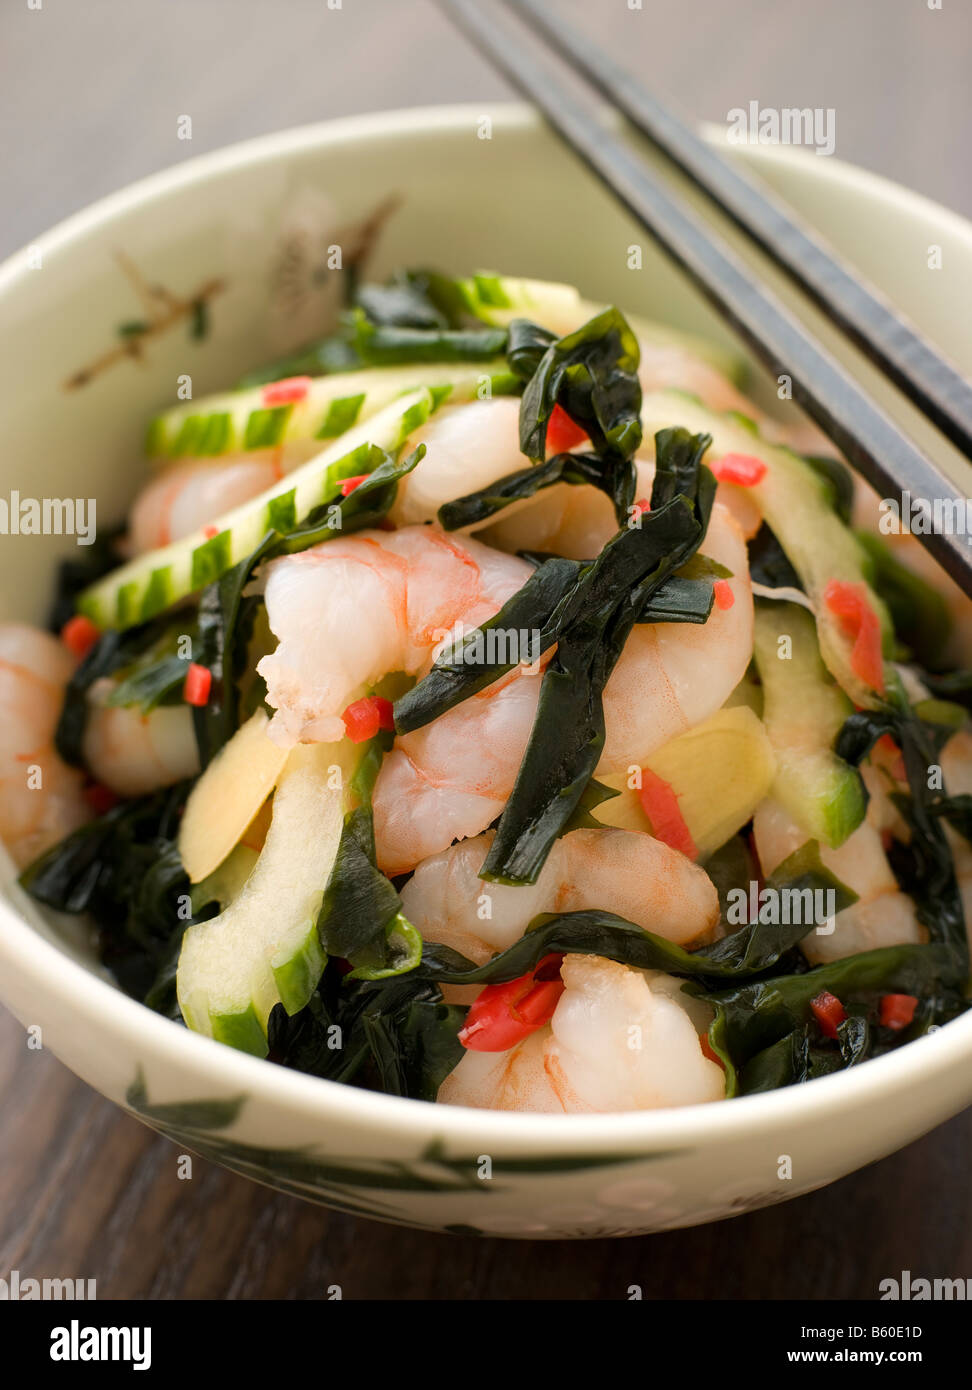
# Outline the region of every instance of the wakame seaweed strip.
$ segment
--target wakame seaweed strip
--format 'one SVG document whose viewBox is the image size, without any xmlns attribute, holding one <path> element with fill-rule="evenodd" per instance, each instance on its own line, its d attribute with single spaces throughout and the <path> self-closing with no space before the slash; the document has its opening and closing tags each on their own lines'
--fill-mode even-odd
<svg viewBox="0 0 972 1390">
<path fill-rule="evenodd" d="M 317 376 L 367 367 L 401 363 L 493 360 L 505 351 L 508 330 L 485 324 L 469 310 L 466 294 L 459 281 L 431 271 L 406 271 L 384 285 L 365 283 L 356 288 L 350 308 L 342 315 L 337 331 L 291 355 L 250 373 L 240 383 L 241 387 L 255 386 L 295 375 Z"/>
<path fill-rule="evenodd" d="M 636 473 L 632 460 L 642 440 L 641 414 L 642 394 L 637 372 L 640 356 L 637 340 L 621 311 L 609 307 L 560 340 L 528 321 L 516 319 L 510 324 L 507 358 L 511 370 L 525 382 L 520 409 L 520 450 L 538 466 L 543 464 L 549 420 L 557 404 L 588 435 L 602 476 L 601 486 L 613 500 L 618 526 L 627 524 L 634 500 Z"/>
<path fill-rule="evenodd" d="M 595 486 L 613 496 L 616 485 L 614 477 L 606 473 L 600 460 L 595 455 L 559 453 L 540 463 L 531 465 L 500 478 L 481 490 L 444 503 L 438 510 L 437 519 L 444 530 L 449 531 L 480 523 L 501 511 L 514 502 L 534 496 L 538 492 L 559 482 Z"/>
<path fill-rule="evenodd" d="M 923 1025 L 947 1020 L 965 1007 L 959 990 L 944 985 L 954 965 L 949 947 L 939 944 L 906 944 L 860 953 L 800 973 L 741 983 L 700 996 L 716 1009 L 716 1017 L 708 1033 L 712 1047 L 731 1065 L 727 1094 L 736 1094 L 737 1076 L 756 1056 L 812 1022 L 811 1001 L 824 990 L 833 993 L 847 1008 L 858 996 L 875 997 L 888 992 L 905 993 L 934 1001 L 934 1014 Z"/>
<path fill-rule="evenodd" d="M 490 634 L 539 631 L 541 635 L 534 655 L 537 659 L 556 638 L 561 605 L 574 587 L 583 566 L 581 562 L 555 557 L 538 567 L 492 619 L 464 636 L 458 646 L 450 646 L 439 656 L 426 676 L 395 702 L 394 708 L 396 732 L 406 733 L 421 727 L 493 683 L 519 663 L 515 660 L 472 661 L 465 659 L 474 643 L 479 642 L 482 651 L 501 650 L 510 655 L 511 642 L 489 642 Z"/>
<path fill-rule="evenodd" d="M 280 1005 L 271 1012 L 268 1035 L 272 1060 L 288 1067 L 340 1082 L 361 1079 L 388 1093 L 433 1101 L 442 1082 L 465 1054 L 458 1037 L 466 1012 L 465 1007 L 445 1004 L 438 986 L 413 974 L 375 981 L 351 980 L 329 965 L 308 1007 L 289 1018 Z M 341 1029 L 342 1047 L 333 1047 L 333 1028 Z"/>
<path fill-rule="evenodd" d="M 189 883 L 175 844 L 179 818 L 189 791 L 188 782 L 134 800 L 121 802 L 102 816 L 82 826 L 38 858 L 21 873 L 20 883 L 36 900 L 61 912 L 92 914 L 99 928 L 101 957 L 112 969 L 125 991 L 142 1000 L 151 993 L 171 949 L 190 920 L 184 910 L 189 901 Z M 168 1001 L 158 996 L 162 1010 L 169 1014 Z"/>
<path fill-rule="evenodd" d="M 592 910 L 536 916 L 518 941 L 478 968 L 450 947 L 426 941 L 417 974 L 446 984 L 496 984 L 521 977 L 549 953 L 574 953 L 598 955 L 639 969 L 658 969 L 717 988 L 719 980 L 750 979 L 771 970 L 783 955 L 813 929 L 813 923 L 766 924 L 757 922 L 744 926 L 716 942 L 691 952 L 608 911 Z M 857 901 L 855 895 L 822 865 L 815 842 L 808 842 L 782 862 L 766 882 L 774 889 L 834 891 L 837 912 Z"/>
<path fill-rule="evenodd" d="M 715 492 L 715 478 L 700 462 L 712 438 L 673 428 L 656 433 L 656 471 L 649 513 L 639 516 L 639 524 L 617 534 L 591 565 L 585 568 L 557 611 L 561 616 L 555 653 L 543 676 L 538 708 L 527 748 L 480 876 L 506 883 L 534 883 L 554 841 L 571 818 L 599 759 L 605 737 L 602 692 L 634 624 L 659 585 L 694 555 L 705 536 Z"/>
<path fill-rule="evenodd" d="M 803 585 L 774 533 L 764 521 L 748 546 L 750 581 L 772 588 L 791 588 L 802 591 Z"/>
<path fill-rule="evenodd" d="M 318 935 L 327 954 L 349 960 L 355 968 L 351 977 L 373 979 L 409 970 L 420 960 L 421 938 L 402 913 L 402 901 L 387 877 L 377 869 L 372 804 L 373 791 L 385 752 L 391 747 L 392 737 L 384 732 L 371 740 L 350 783 L 352 804 L 345 817 L 338 849 L 325 890 L 317 923 Z"/>
<path fill-rule="evenodd" d="M 361 366 L 385 366 L 425 362 L 432 363 L 474 361 L 491 361 L 501 354 L 506 346 L 507 334 L 505 329 L 484 327 L 453 330 L 445 328 L 425 328 L 373 323 L 359 307 L 346 316 L 346 336 Z"/>
<path fill-rule="evenodd" d="M 574 331 L 558 339 L 524 320 L 514 320 L 510 327 L 507 354 L 512 371 L 526 380 L 521 406 L 520 448 L 524 454 L 539 464 L 544 459 L 547 427 L 555 404 L 559 404 L 574 421 L 586 431 L 598 455 L 611 452 L 630 460 L 641 443 L 641 390 L 637 375 L 640 355 L 636 337 L 619 309 L 609 307 Z"/>
</svg>

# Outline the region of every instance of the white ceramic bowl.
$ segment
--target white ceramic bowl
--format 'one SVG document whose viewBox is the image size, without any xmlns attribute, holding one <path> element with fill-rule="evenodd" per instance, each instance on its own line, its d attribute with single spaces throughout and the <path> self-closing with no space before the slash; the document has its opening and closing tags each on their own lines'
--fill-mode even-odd
<svg viewBox="0 0 972 1390">
<path fill-rule="evenodd" d="M 523 107 L 492 109 L 492 139 L 479 139 L 481 109 L 458 107 L 356 118 L 272 136 L 192 161 L 131 187 L 69 220 L 0 268 L 0 311 L 7 329 L 0 355 L 0 417 L 3 421 L 2 487 L 33 497 L 97 496 L 101 525 L 118 518 L 140 482 L 139 449 L 146 417 L 174 398 L 177 376 L 190 373 L 195 396 L 223 385 L 280 348 L 286 333 L 306 337 L 329 292 L 312 273 L 328 247 L 390 191 L 404 198 L 381 239 L 373 271 L 422 262 L 459 271 L 480 267 L 577 282 L 587 294 L 728 340 L 705 308 L 648 246 L 642 272 L 627 270 L 626 247 L 644 238 Z M 46 923 L 12 883 L 0 908 L 0 996 L 24 1024 L 41 1026 L 43 1043 L 86 1081 L 187 1147 L 267 1183 L 356 1213 L 433 1228 L 552 1238 L 645 1232 L 715 1219 L 812 1190 L 919 1137 L 972 1100 L 972 1013 L 893 1055 L 803 1086 L 714 1105 L 650 1113 L 556 1117 L 453 1109 L 374 1094 L 277 1068 L 185 1031 L 128 998 L 109 982 L 78 933 Z M 972 269 L 972 229 L 953 215 L 884 181 L 810 154 L 760 149 L 741 151 L 965 366 L 972 365 L 962 293 Z M 184 323 L 150 342 L 142 364 L 122 361 L 70 394 L 62 382 L 118 342 L 117 327 L 142 311 L 113 254 L 124 251 L 149 279 L 184 297 L 215 275 L 227 285 L 211 302 L 209 336 L 191 342 Z M 56 560 L 74 548 L 64 537 L 0 539 L 0 591 L 6 616 L 43 619 Z M 943 271 L 926 270 L 930 244 L 943 246 Z"/>
</svg>

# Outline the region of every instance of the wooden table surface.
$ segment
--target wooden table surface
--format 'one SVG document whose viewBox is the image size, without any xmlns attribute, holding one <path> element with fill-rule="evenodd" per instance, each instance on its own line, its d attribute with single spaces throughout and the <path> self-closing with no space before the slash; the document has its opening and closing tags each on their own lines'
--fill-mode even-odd
<svg viewBox="0 0 972 1390">
<path fill-rule="evenodd" d="M 20 1026 L 0 1011 L 0 1271 L 96 1278 L 100 1298 L 316 1298 L 337 1282 L 346 1298 L 613 1299 L 639 1283 L 648 1297 L 875 1298 L 880 1280 L 906 1269 L 931 1276 L 972 1276 L 971 1111 L 900 1153 L 810 1197 L 717 1225 L 626 1241 L 519 1243 L 434 1236 L 357 1220 L 278 1195 L 199 1160 L 191 1183 L 177 1179 L 175 1148 L 94 1094 L 48 1054 L 28 1052 Z M 319 0 L 83 0 L 44 0 L 39 10 L 11 0 L 0 15 L 0 167 L 5 195 L 0 254 L 7 254 L 77 207 L 160 167 L 249 135 L 354 111 L 455 100 L 502 98 L 507 90 L 425 0 L 344 0 L 338 10 Z M 972 214 L 967 62 L 972 40 L 972 7 L 948 0 L 936 11 L 923 0 L 683 0 L 645 0 L 640 12 L 623 0 L 598 0 L 597 34 L 686 113 L 720 121 L 736 105 L 833 107 L 837 116 L 837 154 L 909 184 L 966 214 Z M 581 24 L 593 7 L 580 0 L 558 0 Z M 193 142 L 176 140 L 176 118 L 193 116 Z"/>
</svg>

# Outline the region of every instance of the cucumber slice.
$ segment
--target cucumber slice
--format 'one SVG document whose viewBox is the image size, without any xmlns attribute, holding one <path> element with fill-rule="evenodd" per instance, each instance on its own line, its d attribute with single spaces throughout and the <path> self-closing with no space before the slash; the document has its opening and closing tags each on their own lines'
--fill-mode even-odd
<svg viewBox="0 0 972 1390">
<path fill-rule="evenodd" d="M 183 939 L 177 972 L 177 994 L 183 1017 L 190 1028 L 245 1051 L 265 1056 L 267 1024 L 271 1009 L 280 1002 L 290 1015 L 307 1005 L 327 962 L 316 928 L 323 896 L 341 839 L 346 807 L 346 791 L 359 755 L 357 747 L 344 741 L 340 744 L 298 745 L 290 754 L 275 791 L 272 820 L 263 850 L 239 893 L 217 918 L 188 927 Z"/>
<path fill-rule="evenodd" d="M 192 788 L 179 827 L 178 850 L 191 883 L 198 883 L 210 876 L 238 843 L 274 787 L 287 761 L 288 751 L 272 741 L 267 735 L 269 717 L 262 707 L 242 726 L 209 764 Z"/>
<path fill-rule="evenodd" d="M 267 490 L 181 540 L 143 555 L 115 570 L 79 595 L 77 607 L 101 628 L 125 628 L 138 625 L 208 584 L 254 551 L 271 529 L 286 531 L 308 516 L 315 507 L 334 498 L 339 480 L 369 471 L 372 446 L 393 452 L 401 447 L 407 436 L 427 420 L 439 403 L 428 389 L 420 389 L 397 400 L 366 422 L 357 426 Z"/>
<path fill-rule="evenodd" d="M 259 858 L 259 851 L 241 843 L 237 845 L 224 861 L 202 881 L 193 885 L 189 895 L 193 914 L 197 914 L 210 903 L 217 901 L 222 909 L 227 908 L 241 893 Z"/>
<path fill-rule="evenodd" d="M 475 399 L 487 379 L 492 395 L 513 393 L 520 385 L 503 358 L 493 362 L 426 364 L 367 369 L 324 376 L 312 380 L 302 401 L 267 406 L 263 386 L 223 393 L 179 405 L 155 417 L 149 424 L 145 446 L 148 457 L 160 463 L 183 457 L 203 457 L 285 445 L 298 441 L 338 438 L 353 426 L 371 418 L 406 393 L 423 387 L 431 391 L 438 404 L 447 399 L 454 402 Z"/>
<path fill-rule="evenodd" d="M 646 766 L 674 788 L 682 815 L 703 862 L 747 822 L 774 782 L 777 761 L 762 723 L 749 707 L 739 705 L 719 710 L 706 721 L 667 743 L 647 760 Z M 595 807 L 592 814 L 601 823 L 651 834 L 651 825 L 642 808 L 637 791 L 629 787 L 624 773 L 597 777 L 600 782 L 618 789 L 621 794 Z"/>
<path fill-rule="evenodd" d="M 605 304 L 583 298 L 575 287 L 569 284 L 480 273 L 460 282 L 470 312 L 492 325 L 506 327 L 515 317 L 527 318 L 562 336 L 578 328 L 605 308 Z M 737 385 L 744 381 L 746 370 L 743 359 L 729 349 L 716 345 L 705 339 L 623 311 L 627 320 L 640 340 L 656 344 L 677 346 L 715 367 Z"/>
<path fill-rule="evenodd" d="M 787 602 L 758 601 L 755 616 L 755 657 L 763 688 L 763 720 L 777 759 L 777 772 L 771 794 L 808 835 L 837 849 L 864 819 L 867 798 L 860 774 L 833 751 L 834 740 L 847 717 L 854 711 L 850 700 L 830 678 L 820 655 L 813 617 L 804 607 Z M 780 637 L 789 636 L 790 646 L 781 648 Z"/>
<path fill-rule="evenodd" d="M 711 458 L 734 452 L 759 458 L 768 465 L 763 480 L 747 489 L 796 570 L 815 611 L 820 651 L 827 667 L 856 705 L 875 708 L 881 698 L 851 669 L 852 644 L 837 617 L 826 606 L 823 593 L 831 579 L 864 585 L 869 602 L 878 615 L 887 643 L 893 635 L 886 607 L 869 584 L 870 563 L 858 540 L 834 512 L 826 484 L 810 466 L 788 449 L 773 446 L 738 423 L 732 416 L 713 412 L 691 397 L 667 390 L 644 396 L 642 422 L 646 438 L 671 425 L 712 434 Z M 888 683 L 893 678 L 886 667 Z"/>
</svg>

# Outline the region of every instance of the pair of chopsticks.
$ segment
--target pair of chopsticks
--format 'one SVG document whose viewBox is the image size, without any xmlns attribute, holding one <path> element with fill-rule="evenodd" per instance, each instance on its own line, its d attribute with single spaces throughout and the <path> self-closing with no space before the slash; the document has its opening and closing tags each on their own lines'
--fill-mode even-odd
<svg viewBox="0 0 972 1390">
<path fill-rule="evenodd" d="M 605 119 L 605 103 L 623 116 L 793 279 L 842 331 L 966 456 L 972 459 L 972 385 L 897 313 L 763 187 L 729 164 L 596 47 L 538 0 L 440 0 L 466 33 L 540 110 L 552 126 L 707 297 L 771 374 L 791 377 L 793 398 L 882 496 L 900 497 L 903 492 L 954 507 L 963 525 L 917 537 L 967 593 L 972 594 L 972 538 L 965 535 L 966 500 L 952 482 L 847 373 L 791 311 L 759 283 L 756 275 L 664 179 L 655 174 Z"/>
</svg>

